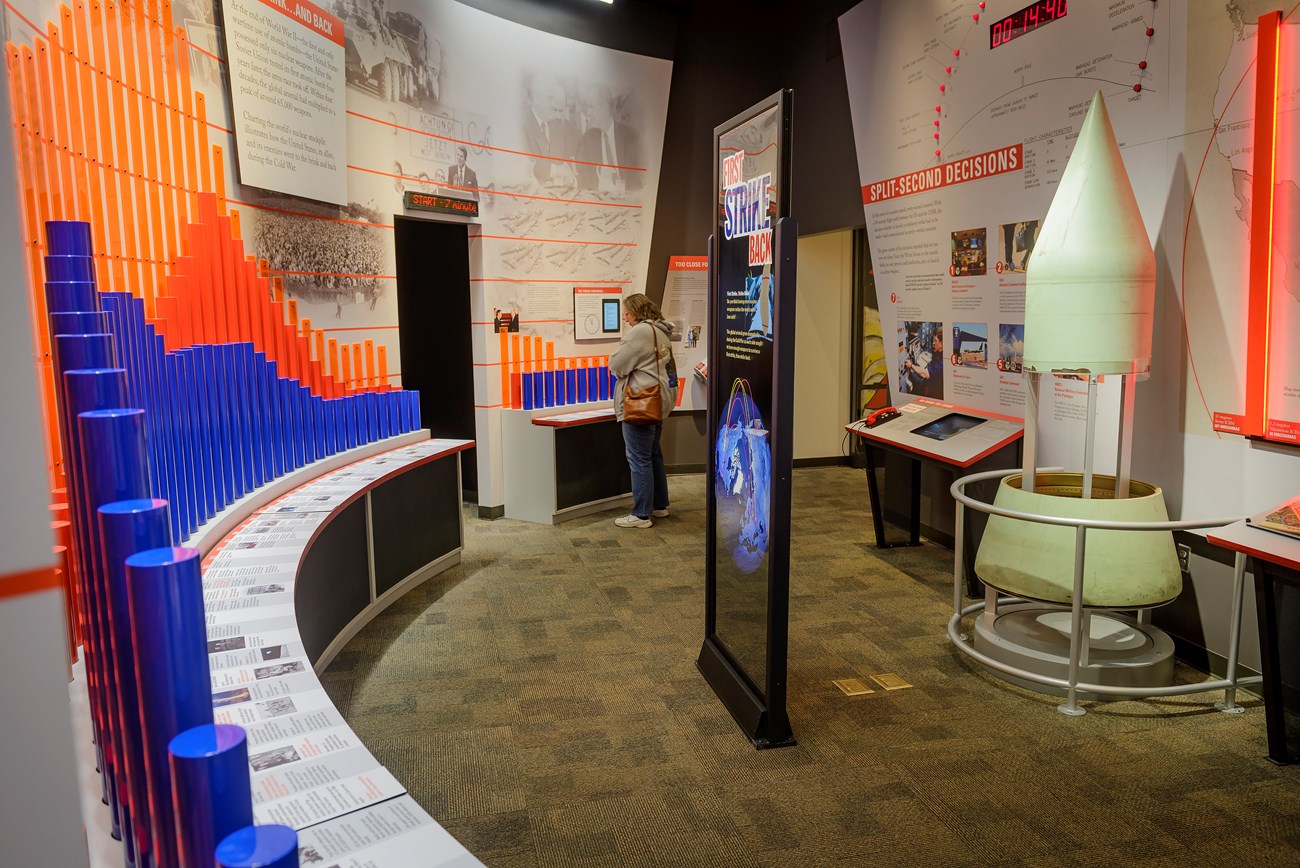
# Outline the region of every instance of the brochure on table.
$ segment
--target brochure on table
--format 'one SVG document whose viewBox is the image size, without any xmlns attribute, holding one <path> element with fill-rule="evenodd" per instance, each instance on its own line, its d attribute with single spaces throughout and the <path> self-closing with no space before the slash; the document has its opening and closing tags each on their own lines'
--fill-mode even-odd
<svg viewBox="0 0 1300 868">
<path fill-rule="evenodd" d="M 869 429 L 862 420 L 846 427 L 862 436 L 878 442 L 897 446 L 917 454 L 961 467 L 966 467 L 1023 436 L 1023 420 L 928 399 L 922 398 L 900 408 L 900 416 Z"/>
</svg>

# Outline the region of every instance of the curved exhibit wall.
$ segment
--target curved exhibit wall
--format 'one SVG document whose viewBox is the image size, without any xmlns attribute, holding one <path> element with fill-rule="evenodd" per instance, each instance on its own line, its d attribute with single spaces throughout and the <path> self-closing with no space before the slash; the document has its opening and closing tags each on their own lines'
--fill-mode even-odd
<svg viewBox="0 0 1300 868">
<path fill-rule="evenodd" d="M 157 7 L 134 0 L 119 4 L 20 2 L 5 6 L 11 91 L 20 130 L 18 164 L 31 280 L 39 279 L 39 225 L 48 218 L 86 219 L 96 225 L 99 288 L 131 292 L 144 299 L 148 316 L 192 245 L 183 230 L 197 209 L 195 193 L 214 192 L 244 246 L 293 306 L 284 314 L 330 377 L 400 385 L 393 217 L 405 213 L 405 193 L 477 201 L 479 216 L 439 215 L 438 219 L 470 223 L 471 322 L 446 325 L 473 330 L 481 500 L 501 503 L 495 412 L 502 402 L 499 342 L 489 339 L 503 310 L 521 324 L 521 334 L 549 342 L 555 360 L 606 355 L 611 347 L 574 343 L 573 288 L 582 285 L 644 290 L 672 63 L 581 43 L 515 24 L 449 0 L 325 3 L 308 23 L 251 0 L 177 2 L 166 22 L 155 17 Z M 40 287 L 32 286 L 33 308 L 42 317 Z"/>
</svg>

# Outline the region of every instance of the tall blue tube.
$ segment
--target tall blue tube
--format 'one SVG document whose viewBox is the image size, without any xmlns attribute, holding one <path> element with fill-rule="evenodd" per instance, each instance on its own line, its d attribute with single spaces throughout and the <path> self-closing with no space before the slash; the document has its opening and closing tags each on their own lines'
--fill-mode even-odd
<svg viewBox="0 0 1300 868">
<path fill-rule="evenodd" d="M 218 868 L 299 868 L 297 836 L 296 831 L 287 826 L 279 825 L 250 826 L 243 828 L 226 837 L 216 848 L 215 855 Z"/>
<path fill-rule="evenodd" d="M 81 311 L 79 312 L 52 312 L 48 314 L 48 321 L 51 335 L 87 334 L 92 333 L 111 333 L 108 315 L 101 311 Z"/>
<path fill-rule="evenodd" d="M 119 751 L 122 762 L 118 788 L 128 809 L 123 815 L 130 820 L 124 824 L 124 834 L 133 840 L 139 866 L 155 865 L 148 800 L 142 731 L 140 725 L 138 691 L 131 642 L 129 602 L 126 584 L 125 560 L 130 555 L 169 544 L 171 535 L 167 501 L 154 498 L 143 498 L 106 503 L 98 509 L 99 531 L 103 552 L 103 572 L 106 582 L 113 662 L 116 675 Z"/>
<path fill-rule="evenodd" d="M 141 409 L 120 409 L 87 410 L 77 415 L 81 453 L 81 476 L 87 524 L 87 577 L 99 606 L 97 639 L 100 643 L 101 707 L 109 725 L 112 753 L 110 792 L 116 787 L 116 807 L 121 830 L 128 831 L 132 824 L 128 794 L 125 787 L 124 750 L 118 682 L 122 674 L 116 665 L 113 647 L 112 604 L 105 571 L 103 544 L 98 531 L 97 510 L 104 504 L 120 500 L 149 497 L 150 492 L 144 438 L 144 413 Z M 134 863 L 135 844 L 132 836 L 124 833 L 123 838 L 129 862 Z"/>
<path fill-rule="evenodd" d="M 297 437 L 302 444 L 304 464 L 309 464 L 324 456 L 317 454 L 317 445 L 315 429 L 315 418 L 311 402 L 310 388 L 296 381 L 292 381 L 296 387 L 292 390 L 301 426 Z"/>
<path fill-rule="evenodd" d="M 45 281 L 46 310 L 50 312 L 99 312 L 101 308 L 99 294 L 93 281 Z"/>
<path fill-rule="evenodd" d="M 61 220 L 51 220 L 45 222 L 46 248 L 51 255 L 76 255 L 89 256 L 93 255 L 93 247 L 90 224 L 85 221 Z"/>
<path fill-rule="evenodd" d="M 246 733 L 241 726 L 227 724 L 200 725 L 182 732 L 170 740 L 169 751 L 180 862 L 185 866 L 208 866 L 213 864 L 216 845 L 229 835 L 254 823 Z"/>
<path fill-rule="evenodd" d="M 94 257 L 85 255 L 54 254 L 44 256 L 45 281 L 50 282 L 85 282 L 94 283 L 96 279 Z"/>
<path fill-rule="evenodd" d="M 411 418 L 411 430 L 416 431 L 422 429 L 422 424 L 419 391 L 409 391 L 405 393 L 410 406 Z"/>
<path fill-rule="evenodd" d="M 63 404 L 67 420 L 65 452 L 70 508 L 75 519 L 73 525 L 77 571 L 86 629 L 84 641 L 90 709 L 106 802 L 110 804 L 114 838 L 120 835 L 115 786 L 111 772 L 115 761 L 112 746 L 112 731 L 105 704 L 105 651 L 103 628 L 103 607 L 90 573 L 95 562 L 93 510 L 88 507 L 82 472 L 80 427 L 75 422 L 79 412 L 124 406 L 126 400 L 125 371 L 120 368 L 65 371 L 62 382 Z"/>
<path fill-rule="evenodd" d="M 193 727 L 213 722 L 200 566 L 202 554 L 195 548 L 164 547 L 133 554 L 125 560 L 135 666 L 138 678 L 139 704 L 150 805 L 150 819 L 159 868 L 180 866 L 175 829 L 168 745 L 177 734 Z"/>
</svg>

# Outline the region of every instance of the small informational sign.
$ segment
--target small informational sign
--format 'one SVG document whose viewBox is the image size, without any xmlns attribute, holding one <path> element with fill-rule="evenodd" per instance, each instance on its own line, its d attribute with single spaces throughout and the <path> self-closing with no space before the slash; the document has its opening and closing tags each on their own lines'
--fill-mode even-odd
<svg viewBox="0 0 1300 868">
<path fill-rule="evenodd" d="M 223 0 L 224 30 L 240 181 L 244 184 L 340 205 L 347 204 L 347 186 L 344 25 L 341 19 L 308 0 Z"/>
<path fill-rule="evenodd" d="M 581 286 L 573 288 L 573 321 L 575 342 L 606 342 L 618 340 L 622 332 L 622 291 L 620 287 Z"/>
<path fill-rule="evenodd" d="M 663 298 L 662 311 L 665 319 L 672 324 L 672 347 L 678 371 L 706 367 L 709 329 L 708 302 L 708 256 L 671 256 L 669 264 Z M 679 408 L 685 410 L 704 410 L 707 403 L 706 376 L 684 379 Z"/>
<path fill-rule="evenodd" d="M 405 191 L 404 196 L 404 204 L 407 210 L 454 214 L 475 217 L 479 215 L 479 204 L 476 200 L 411 191 Z"/>
</svg>

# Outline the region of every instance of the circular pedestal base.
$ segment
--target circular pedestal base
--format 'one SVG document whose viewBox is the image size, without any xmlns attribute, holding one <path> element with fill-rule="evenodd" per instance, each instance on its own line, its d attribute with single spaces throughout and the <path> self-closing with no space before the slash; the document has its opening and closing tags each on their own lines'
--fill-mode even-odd
<svg viewBox="0 0 1300 868">
<path fill-rule="evenodd" d="M 974 648 L 980 653 L 1030 674 L 1066 679 L 1069 673 L 1071 611 L 1035 603 L 1002 605 L 997 616 L 982 612 L 974 622 Z M 1158 687 L 1173 684 L 1174 656 L 1173 642 L 1163 631 L 1148 625 L 1138 625 L 1130 618 L 1107 611 L 1096 611 L 1091 615 L 1086 665 L 1080 664 L 1078 682 L 1120 687 Z M 1066 689 L 1044 685 L 993 669 L 988 669 L 996 677 L 1025 688 L 1050 695 L 1066 695 Z M 1078 699 L 1116 700 L 1130 698 L 1112 694 L 1077 691 Z"/>
</svg>

